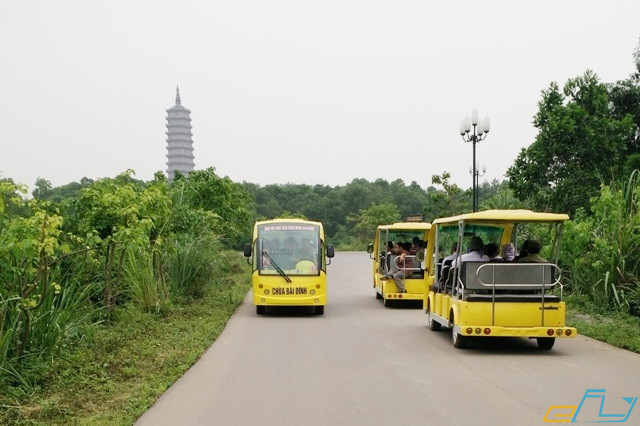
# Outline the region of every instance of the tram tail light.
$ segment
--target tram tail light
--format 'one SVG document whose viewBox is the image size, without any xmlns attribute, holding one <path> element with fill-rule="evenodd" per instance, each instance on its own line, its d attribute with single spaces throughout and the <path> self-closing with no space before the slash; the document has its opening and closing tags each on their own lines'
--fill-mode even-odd
<svg viewBox="0 0 640 426">
<path fill-rule="evenodd" d="M 485 328 L 484 330 L 484 334 L 487 335 L 489 335 L 491 333 L 491 329 L 489 328 Z"/>
<path fill-rule="evenodd" d="M 556 332 L 557 335 L 560 336 L 563 334 L 563 330 L 562 329 L 558 329 Z"/>
<path fill-rule="evenodd" d="M 549 336 L 553 336 L 554 334 L 554 330 L 552 329 L 548 329 L 547 331 L 547 335 Z"/>
<path fill-rule="evenodd" d="M 572 332 L 572 330 L 568 329 L 565 331 L 565 335 L 567 336 L 571 336 Z"/>
<path fill-rule="evenodd" d="M 480 329 L 482 328 L 477 327 L 475 330 L 475 334 L 480 334 L 482 330 Z"/>
<path fill-rule="evenodd" d="M 466 329 L 466 333 L 468 334 L 472 334 L 473 333 L 473 329 L 471 327 L 467 327 Z"/>
</svg>

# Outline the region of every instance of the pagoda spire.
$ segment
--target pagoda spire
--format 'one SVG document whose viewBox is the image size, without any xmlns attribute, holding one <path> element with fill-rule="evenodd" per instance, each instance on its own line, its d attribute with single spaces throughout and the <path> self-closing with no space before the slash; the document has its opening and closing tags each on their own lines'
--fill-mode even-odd
<svg viewBox="0 0 640 426">
<path fill-rule="evenodd" d="M 180 87 L 176 86 L 176 99 L 175 101 L 177 105 L 181 105 L 181 101 L 179 92 L 179 88 Z"/>
</svg>

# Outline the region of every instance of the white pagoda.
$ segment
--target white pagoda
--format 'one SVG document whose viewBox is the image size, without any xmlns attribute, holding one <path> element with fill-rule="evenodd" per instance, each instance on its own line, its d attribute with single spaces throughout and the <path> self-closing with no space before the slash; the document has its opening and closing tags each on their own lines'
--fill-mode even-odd
<svg viewBox="0 0 640 426">
<path fill-rule="evenodd" d="M 186 176 L 194 169 L 193 140 L 192 139 L 190 110 L 182 106 L 179 93 L 179 89 L 177 86 L 175 105 L 167 110 L 167 133 L 167 174 L 169 180 L 173 180 L 175 172 L 178 171 Z"/>
</svg>

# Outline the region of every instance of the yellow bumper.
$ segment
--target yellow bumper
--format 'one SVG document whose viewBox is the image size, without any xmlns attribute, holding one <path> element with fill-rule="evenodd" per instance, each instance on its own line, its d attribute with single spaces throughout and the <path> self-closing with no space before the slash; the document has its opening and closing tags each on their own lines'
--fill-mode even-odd
<svg viewBox="0 0 640 426">
<path fill-rule="evenodd" d="M 271 296 L 256 294 L 254 292 L 253 299 L 254 305 L 283 306 L 324 306 L 327 302 L 326 294 L 319 295 L 300 297 L 293 297 Z"/>
<path fill-rule="evenodd" d="M 504 337 L 544 337 L 567 338 L 574 338 L 577 334 L 577 329 L 574 327 L 511 327 L 497 326 L 465 325 L 460 328 L 460 334 L 468 336 Z"/>
</svg>

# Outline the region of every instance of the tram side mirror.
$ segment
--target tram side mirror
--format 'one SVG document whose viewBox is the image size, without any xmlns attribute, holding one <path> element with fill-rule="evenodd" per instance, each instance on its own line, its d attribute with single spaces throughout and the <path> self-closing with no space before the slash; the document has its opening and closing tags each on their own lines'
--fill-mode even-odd
<svg viewBox="0 0 640 426">
<path fill-rule="evenodd" d="M 246 243 L 244 246 L 244 256 L 248 258 L 249 257 L 252 255 L 252 246 L 250 243 Z"/>
<path fill-rule="evenodd" d="M 373 248 L 373 244 L 371 243 L 369 243 L 367 249 L 367 253 L 369 254 L 370 258 L 370 259 L 374 259 L 375 257 L 373 253 L 374 253 Z"/>
<path fill-rule="evenodd" d="M 326 248 L 326 256 L 330 258 L 333 258 L 335 254 L 334 247 L 332 244 L 328 244 Z"/>
</svg>

